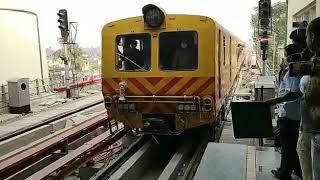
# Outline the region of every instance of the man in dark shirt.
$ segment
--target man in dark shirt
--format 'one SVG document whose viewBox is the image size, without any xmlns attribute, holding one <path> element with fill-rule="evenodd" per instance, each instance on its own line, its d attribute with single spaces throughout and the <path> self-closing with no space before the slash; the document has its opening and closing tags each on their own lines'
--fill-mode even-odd
<svg viewBox="0 0 320 180">
<path fill-rule="evenodd" d="M 143 70 L 144 64 L 143 56 L 142 55 L 140 51 L 136 48 L 137 44 L 137 42 L 136 40 L 132 40 L 130 43 L 130 47 L 124 50 L 124 55 L 123 59 L 125 63 L 124 64 L 125 70 L 134 70 L 139 69 Z"/>
<path fill-rule="evenodd" d="M 174 55 L 172 66 L 172 69 L 175 70 L 192 70 L 196 68 L 196 64 L 195 59 L 196 61 L 195 54 L 195 53 L 193 49 L 188 47 L 188 41 L 186 40 L 182 40 L 180 44 L 181 48 L 177 49 Z"/>
</svg>

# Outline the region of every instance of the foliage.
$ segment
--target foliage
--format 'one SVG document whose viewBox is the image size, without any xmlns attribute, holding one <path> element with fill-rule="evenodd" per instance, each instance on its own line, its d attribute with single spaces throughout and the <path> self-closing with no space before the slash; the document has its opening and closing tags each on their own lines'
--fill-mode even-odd
<svg viewBox="0 0 320 180">
<path fill-rule="evenodd" d="M 77 72 L 82 71 L 85 65 L 85 64 L 88 60 L 88 59 L 85 55 L 83 51 L 79 46 L 78 44 L 73 44 L 75 45 L 71 45 L 69 51 L 70 56 L 71 64 Z"/>
<path fill-rule="evenodd" d="M 272 60 L 273 56 L 278 58 L 278 47 L 282 47 L 284 46 L 286 41 L 286 20 L 287 22 L 286 16 L 287 6 L 286 2 L 276 2 L 272 7 L 272 35 L 270 39 L 269 40 L 269 44 L 268 59 L 267 63 L 270 67 L 274 66 L 272 64 Z M 258 8 L 257 6 L 254 10 L 254 14 L 251 15 L 251 27 L 253 28 L 253 32 L 252 36 L 253 46 L 255 50 L 258 50 L 260 45 L 258 30 Z M 279 62 L 280 60 L 275 59 L 275 62 Z M 272 40 L 275 39 L 275 42 Z"/>
<path fill-rule="evenodd" d="M 83 70 L 82 69 L 84 68 L 85 64 L 88 60 L 80 46 L 76 44 L 72 45 L 70 45 L 68 49 L 69 59 L 71 62 L 71 68 L 78 72 Z M 61 57 L 64 57 L 64 50 L 62 49 L 57 49 L 51 56 L 51 57 L 53 60 L 54 61 L 62 61 Z"/>
</svg>

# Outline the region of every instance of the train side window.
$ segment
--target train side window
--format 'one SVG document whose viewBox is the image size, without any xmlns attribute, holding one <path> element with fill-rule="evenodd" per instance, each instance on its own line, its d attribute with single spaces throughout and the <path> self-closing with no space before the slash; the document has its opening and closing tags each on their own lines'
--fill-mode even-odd
<svg viewBox="0 0 320 180">
<path fill-rule="evenodd" d="M 149 34 L 128 34 L 126 35 L 118 35 L 116 38 L 116 69 L 119 71 L 149 71 L 151 66 L 151 38 Z"/>
<path fill-rule="evenodd" d="M 160 70 L 186 71 L 192 71 L 198 69 L 198 36 L 197 32 L 193 31 L 183 31 L 181 32 L 162 32 L 159 37 L 160 37 L 159 42 L 159 66 Z"/>
</svg>

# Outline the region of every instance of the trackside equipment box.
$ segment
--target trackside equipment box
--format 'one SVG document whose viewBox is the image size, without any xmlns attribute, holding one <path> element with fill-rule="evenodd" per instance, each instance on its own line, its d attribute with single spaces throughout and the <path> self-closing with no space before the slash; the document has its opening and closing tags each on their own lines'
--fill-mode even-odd
<svg viewBox="0 0 320 180">
<path fill-rule="evenodd" d="M 272 137 L 273 131 L 270 107 L 266 104 L 262 102 L 258 101 L 232 101 L 231 104 L 231 109 L 233 125 L 234 135 L 235 138 L 261 138 Z"/>
<path fill-rule="evenodd" d="M 29 78 L 15 78 L 7 81 L 8 83 L 9 106 L 9 109 L 10 113 L 17 114 L 26 113 L 30 112 L 30 102 L 29 83 Z"/>
</svg>

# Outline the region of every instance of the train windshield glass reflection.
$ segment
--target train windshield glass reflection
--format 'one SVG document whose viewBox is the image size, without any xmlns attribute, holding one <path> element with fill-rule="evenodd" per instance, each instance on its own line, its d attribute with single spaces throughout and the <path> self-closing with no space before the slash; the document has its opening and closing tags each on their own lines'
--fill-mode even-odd
<svg viewBox="0 0 320 180">
<path fill-rule="evenodd" d="M 128 35 L 120 35 L 116 37 L 116 69 L 120 71 L 146 71 L 150 70 L 151 61 L 150 60 L 150 43 L 151 45 L 150 40 L 151 39 L 149 34 L 132 34 Z"/>
<path fill-rule="evenodd" d="M 185 32 L 164 32 L 160 34 L 159 57 L 159 66 L 161 70 L 187 71 L 191 71 L 197 69 L 198 65 L 198 37 L 197 32 L 193 31 L 187 31 Z"/>
</svg>

